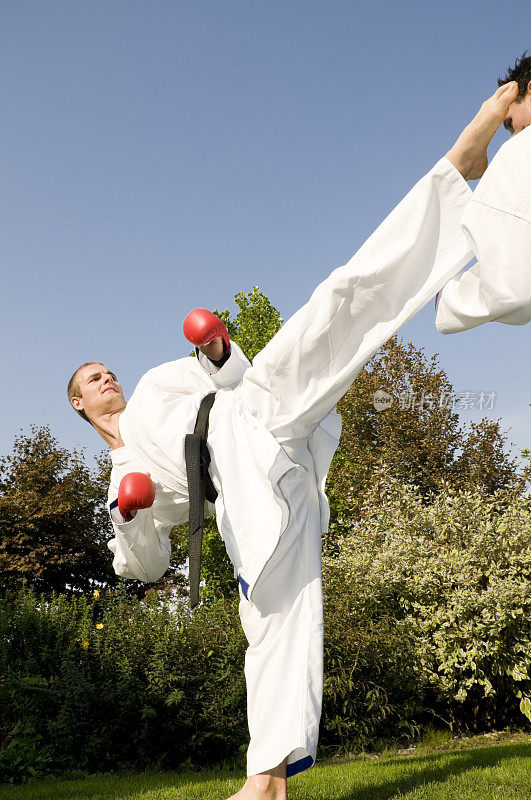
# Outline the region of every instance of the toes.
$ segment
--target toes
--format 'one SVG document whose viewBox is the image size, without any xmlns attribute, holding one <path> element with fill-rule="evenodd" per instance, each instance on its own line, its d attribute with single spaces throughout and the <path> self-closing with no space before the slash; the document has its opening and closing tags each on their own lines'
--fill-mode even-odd
<svg viewBox="0 0 531 800">
<path fill-rule="evenodd" d="M 516 96 L 518 89 L 518 84 L 515 80 L 510 82 L 502 85 L 497 91 L 494 95 L 496 99 L 501 99 L 499 98 L 507 99 L 512 95 Z"/>
<path fill-rule="evenodd" d="M 516 81 L 512 81 L 501 85 L 497 90 L 494 95 L 495 98 L 499 98 L 502 95 L 507 91 L 514 91 L 514 89 L 518 87 L 518 83 Z"/>
</svg>

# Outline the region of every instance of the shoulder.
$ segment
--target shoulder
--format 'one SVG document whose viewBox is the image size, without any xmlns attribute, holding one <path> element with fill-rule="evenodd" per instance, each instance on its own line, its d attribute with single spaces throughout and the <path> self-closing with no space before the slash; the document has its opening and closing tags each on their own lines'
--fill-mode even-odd
<svg viewBox="0 0 531 800">
<path fill-rule="evenodd" d="M 187 357 L 164 363 L 154 367 L 147 371 L 140 379 L 138 386 L 145 384 L 155 384 L 162 383 L 166 381 L 173 381 L 179 377 L 184 378 L 194 375 L 198 373 L 198 363 L 194 355 Z"/>
<path fill-rule="evenodd" d="M 136 396 L 154 391 L 168 393 L 185 395 L 203 391 L 208 380 L 208 376 L 200 366 L 196 358 L 192 356 L 161 364 L 151 369 L 142 376 L 135 389 L 131 400 Z"/>
</svg>

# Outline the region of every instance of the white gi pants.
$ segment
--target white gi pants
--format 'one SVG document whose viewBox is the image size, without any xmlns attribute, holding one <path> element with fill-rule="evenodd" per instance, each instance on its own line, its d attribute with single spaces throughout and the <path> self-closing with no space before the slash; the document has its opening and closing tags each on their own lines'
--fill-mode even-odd
<svg viewBox="0 0 531 800">
<path fill-rule="evenodd" d="M 336 270 L 316 289 L 308 303 L 290 319 L 256 358 L 237 390 L 253 414 L 272 432 L 290 457 L 305 469 L 289 472 L 278 483 L 290 507 L 290 519 L 276 549 L 258 579 L 249 603 L 240 585 L 240 619 L 249 644 L 245 661 L 250 739 L 247 762 L 248 776 L 271 769 L 288 757 L 288 777 L 312 765 L 316 755 L 323 682 L 323 621 L 321 571 L 321 524 L 313 456 L 308 449 L 308 436 L 343 396 L 372 354 L 430 299 L 468 261 L 468 247 L 458 223 L 471 190 L 447 160 L 443 159 L 419 182 L 349 262 Z"/>
<path fill-rule="evenodd" d="M 313 479 L 313 460 L 303 442 L 298 448 L 286 447 L 289 456 L 307 469 L 303 474 L 288 473 L 281 481 L 281 488 L 290 502 L 290 521 L 253 591 L 252 602 L 247 601 L 240 584 L 240 620 L 249 645 L 245 660 L 248 718 L 251 739 L 247 755 L 247 774 L 252 775 L 273 768 L 288 756 L 288 777 L 312 765 L 315 759 L 321 710 L 323 673 L 323 609 L 321 579 L 321 546 L 320 511 L 316 485 Z"/>
</svg>

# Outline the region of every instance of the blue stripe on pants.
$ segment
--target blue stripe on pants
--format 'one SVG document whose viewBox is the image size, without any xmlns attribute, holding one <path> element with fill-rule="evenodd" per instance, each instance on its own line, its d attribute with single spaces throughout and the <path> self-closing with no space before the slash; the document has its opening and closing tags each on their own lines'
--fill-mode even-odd
<svg viewBox="0 0 531 800">
<path fill-rule="evenodd" d="M 314 761 L 312 756 L 308 756 L 297 761 L 287 765 L 287 777 L 291 777 L 309 768 L 313 765 Z"/>
</svg>

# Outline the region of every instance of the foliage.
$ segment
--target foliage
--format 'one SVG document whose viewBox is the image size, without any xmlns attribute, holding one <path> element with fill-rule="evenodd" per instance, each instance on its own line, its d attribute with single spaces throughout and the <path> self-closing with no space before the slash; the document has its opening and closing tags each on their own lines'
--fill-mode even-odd
<svg viewBox="0 0 531 800">
<path fill-rule="evenodd" d="M 516 461 L 509 458 L 505 450 L 507 438 L 500 430 L 499 421 L 494 421 L 484 418 L 477 422 L 472 422 L 466 435 L 462 437 L 461 451 L 453 466 L 452 474 L 454 487 L 466 489 L 478 489 L 486 496 L 493 496 L 500 492 L 523 492 L 531 478 L 531 468 L 527 467 L 520 471 Z"/>
<path fill-rule="evenodd" d="M 428 505 L 417 489 L 404 486 L 384 471 L 379 474 L 358 518 L 350 517 L 348 533 L 337 541 L 337 556 L 324 559 L 325 619 L 325 674 L 321 746 L 324 751 L 371 749 L 384 737 L 407 743 L 435 721 L 444 721 L 454 732 L 520 725 L 530 716 L 531 678 L 531 498 L 504 495 L 488 498 L 479 491 L 442 492 Z M 27 587 L 0 596 L 0 760 L 2 781 L 23 781 L 34 775 L 127 768 L 176 768 L 185 763 L 203 764 L 239 758 L 247 740 L 243 662 L 245 642 L 237 616 L 237 599 L 210 600 L 190 614 L 186 600 L 174 600 L 170 594 L 150 589 L 142 602 L 128 597 L 122 580 L 117 590 L 96 591 L 94 596 L 40 595 Z"/>
<path fill-rule="evenodd" d="M 237 755 L 246 738 L 245 690 L 242 666 L 244 641 L 233 602 L 219 602 L 197 610 L 191 615 L 185 603 L 173 604 L 151 591 L 142 603 L 129 599 L 121 584 L 118 590 L 101 591 L 98 597 L 54 595 L 49 599 L 26 587 L 0 598 L 0 760 L 2 781 L 23 781 L 31 774 L 56 773 L 80 768 L 91 772 L 122 767 L 143 768 L 153 763 L 171 769 L 190 759 L 199 764 Z"/>
<path fill-rule="evenodd" d="M 468 429 L 461 425 L 459 415 L 453 406 L 454 389 L 444 371 L 440 368 L 436 355 L 427 358 L 423 350 L 393 337 L 377 352 L 338 405 L 343 421 L 342 439 L 329 473 L 327 491 L 352 513 L 357 514 L 376 473 L 385 465 L 394 476 L 406 485 L 414 484 L 427 500 L 447 486 L 457 489 L 476 488 L 488 496 L 500 491 L 523 491 L 531 474 L 531 468 L 519 472 L 517 463 L 508 456 L 505 449 L 506 439 L 500 429 L 499 422 L 486 419 L 471 423 Z M 375 408 L 375 393 L 387 392 L 391 405 L 383 410 Z"/>
<path fill-rule="evenodd" d="M 0 750 L 0 780 L 5 783 L 17 784 L 26 782 L 28 779 L 46 776 L 53 772 L 51 765 L 53 761 L 53 757 L 50 746 L 43 743 L 43 737 L 33 731 L 31 723 L 23 723 L 19 720 L 10 733 L 9 738 Z"/>
<path fill-rule="evenodd" d="M 31 435 L 20 434 L 15 440 L 13 453 L 0 459 L 0 588 L 20 586 L 25 578 L 39 591 L 91 591 L 95 585 L 116 585 L 117 581 L 105 545 L 111 530 L 109 518 L 105 508 L 107 468 L 104 458 L 99 460 L 94 471 L 88 468 L 81 453 L 60 447 L 47 426 L 32 428 Z"/>
<path fill-rule="evenodd" d="M 335 745 L 373 740 L 386 731 L 404 737 L 430 717 L 444 720 L 454 730 L 482 730 L 518 722 L 522 714 L 531 720 L 531 499 L 527 497 L 485 497 L 480 490 L 440 493 L 427 505 L 418 488 L 405 486 L 383 469 L 366 496 L 359 518 L 351 517 L 337 543 L 337 556 L 324 558 L 326 680 L 322 742 Z"/>
<path fill-rule="evenodd" d="M 231 339 L 237 343 L 251 362 L 254 358 L 265 346 L 280 328 L 283 321 L 277 309 L 272 306 L 268 297 L 255 285 L 248 294 L 242 292 L 235 294 L 235 302 L 239 310 L 232 319 L 228 309 L 213 312 L 225 323 Z"/>
</svg>

